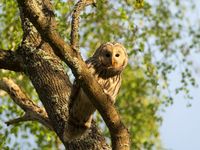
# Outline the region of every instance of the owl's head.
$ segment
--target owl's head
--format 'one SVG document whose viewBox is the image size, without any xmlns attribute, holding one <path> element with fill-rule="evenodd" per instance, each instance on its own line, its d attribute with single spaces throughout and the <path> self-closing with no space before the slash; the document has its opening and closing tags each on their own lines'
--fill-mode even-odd
<svg viewBox="0 0 200 150">
<path fill-rule="evenodd" d="M 128 58 L 126 50 L 122 44 L 118 43 L 111 42 L 107 42 L 107 43 L 101 45 L 96 51 L 93 56 L 94 57 L 97 59 L 98 59 L 100 66 L 101 64 L 102 69 L 109 71 L 110 73 L 112 72 L 118 74 L 116 73 L 121 73 L 126 66 L 128 61 Z"/>
</svg>

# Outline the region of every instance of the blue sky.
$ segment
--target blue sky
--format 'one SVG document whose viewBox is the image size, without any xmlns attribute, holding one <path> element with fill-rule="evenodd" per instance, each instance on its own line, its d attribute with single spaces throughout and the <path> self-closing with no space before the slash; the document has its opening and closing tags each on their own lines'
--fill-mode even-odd
<svg viewBox="0 0 200 150">
<path fill-rule="evenodd" d="M 167 150 L 200 150 L 200 116 L 199 118 L 200 110 L 200 91 L 199 87 L 197 88 L 191 88 L 191 94 L 194 98 L 193 100 L 189 100 L 185 99 L 182 95 L 178 95 L 174 96 L 174 104 L 166 109 L 166 112 L 162 113 L 163 118 L 164 120 L 160 130 L 161 132 L 161 137 L 162 143 Z M 174 80 L 178 80 L 178 76 L 176 74 L 172 75 L 173 80 L 171 80 L 172 84 L 177 83 L 172 81 Z M 190 107 L 186 107 L 189 102 L 193 105 Z M 198 84 L 200 85 L 200 80 L 197 80 Z M 200 74 L 195 74 L 197 75 L 196 77 Z"/>
<path fill-rule="evenodd" d="M 163 118 L 164 120 L 160 130 L 161 132 L 161 139 L 164 146 L 167 150 L 200 150 L 200 116 L 199 118 L 200 110 L 200 78 L 199 80 L 200 72 L 198 71 L 200 68 L 200 53 L 196 54 L 192 54 L 190 58 L 193 62 L 194 66 L 194 71 L 196 68 L 197 72 L 194 72 L 196 78 L 199 85 L 199 87 L 197 88 L 190 88 L 190 93 L 193 97 L 194 99 L 190 101 L 185 99 L 184 99 L 183 95 L 175 95 L 174 98 L 174 104 L 166 109 L 166 112 L 162 113 Z M 187 13 L 190 19 L 190 23 L 195 25 L 200 26 L 199 18 L 200 12 L 200 1 L 194 0 L 193 0 L 196 4 L 196 9 L 192 11 Z M 178 74 L 177 76 L 177 72 L 174 72 L 171 76 L 171 83 L 170 81 L 171 86 L 176 86 L 177 81 L 180 80 Z M 192 106 L 188 108 L 187 105 L 189 101 L 192 105 Z M 185 0 L 182 2 L 186 2 Z"/>
<path fill-rule="evenodd" d="M 166 112 L 162 113 L 163 118 L 164 120 L 160 130 L 161 132 L 161 139 L 164 146 L 167 150 L 200 150 L 200 116 L 199 118 L 200 110 L 200 91 L 199 87 L 197 88 L 191 88 L 191 95 L 195 98 L 191 101 L 192 107 L 187 108 L 188 101 L 181 95 L 175 95 L 174 98 L 174 104 L 166 109 Z M 199 6 L 200 8 L 200 1 L 193 1 L 196 3 L 197 9 L 192 13 L 188 13 L 188 15 L 191 19 L 191 23 L 197 23 L 197 26 L 199 26 L 200 22 L 197 21 L 197 17 L 199 18 L 200 11 Z M 194 54 L 190 57 L 194 64 L 194 69 L 199 69 L 200 67 L 200 54 Z M 171 86 L 175 86 L 176 82 L 179 78 L 176 72 L 171 76 Z M 200 76 L 200 72 L 196 72 L 196 78 L 199 85 L 200 85 L 200 81 L 198 76 Z"/>
</svg>

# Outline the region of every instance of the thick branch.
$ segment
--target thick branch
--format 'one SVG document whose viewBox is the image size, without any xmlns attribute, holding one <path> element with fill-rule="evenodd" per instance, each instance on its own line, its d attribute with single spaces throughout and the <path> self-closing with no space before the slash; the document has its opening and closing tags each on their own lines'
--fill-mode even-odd
<svg viewBox="0 0 200 150">
<path fill-rule="evenodd" d="M 0 69 L 6 69 L 14 71 L 21 72 L 23 71 L 23 64 L 22 60 L 18 54 L 17 56 L 17 53 L 13 51 L 9 50 L 4 50 L 0 49 Z"/>
<path fill-rule="evenodd" d="M 80 14 L 83 9 L 88 5 L 94 4 L 94 6 L 96 2 L 93 0 L 81 0 L 79 1 L 78 1 L 74 8 L 72 16 L 71 31 L 71 36 L 70 34 L 71 38 L 70 40 L 71 46 L 72 48 L 78 50 L 79 48 L 79 26 Z"/>
<path fill-rule="evenodd" d="M 16 123 L 21 121 L 36 120 L 44 125 L 49 128 L 52 129 L 52 127 L 47 115 L 46 111 L 42 108 L 38 106 L 26 96 L 18 86 L 18 85 L 14 83 L 11 79 L 6 78 L 2 78 L 4 79 L 0 80 L 0 89 L 4 90 L 5 91 L 10 95 L 13 100 L 19 107 L 25 111 L 25 115 L 22 117 L 15 119 L 11 121 L 8 121 L 7 124 L 11 124 Z"/>
<path fill-rule="evenodd" d="M 80 82 L 81 83 L 85 93 L 89 96 L 91 100 L 94 105 L 98 110 L 106 123 L 109 129 L 111 135 L 112 141 L 112 145 L 113 149 L 120 150 L 124 150 L 130 149 L 129 136 L 128 130 L 125 127 L 121 121 L 119 115 L 111 101 L 103 91 L 103 89 L 98 85 L 96 81 L 91 74 L 82 58 L 81 58 L 80 54 L 75 51 L 67 44 L 64 41 L 55 30 L 54 25 L 56 20 L 50 15 L 44 15 L 42 11 L 34 8 L 36 2 L 34 0 L 30 1 L 18 0 L 18 3 L 22 6 L 27 9 L 27 13 L 29 14 L 29 18 L 37 29 L 41 34 L 42 38 L 47 41 L 48 41 L 51 46 L 54 47 L 55 53 L 64 61 L 65 61 L 72 70 L 73 73 Z"/>
</svg>

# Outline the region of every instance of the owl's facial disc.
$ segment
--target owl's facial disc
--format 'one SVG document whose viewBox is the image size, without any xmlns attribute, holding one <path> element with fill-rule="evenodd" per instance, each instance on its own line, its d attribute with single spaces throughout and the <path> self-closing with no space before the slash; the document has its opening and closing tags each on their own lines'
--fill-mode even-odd
<svg viewBox="0 0 200 150">
<path fill-rule="evenodd" d="M 124 63 L 124 58 L 126 57 L 123 50 L 117 47 L 118 48 L 110 47 L 105 48 L 107 47 L 105 47 L 102 52 L 102 54 L 100 58 L 100 59 L 102 66 L 108 69 L 119 70 L 123 69 Z"/>
<path fill-rule="evenodd" d="M 124 69 L 127 64 L 127 60 L 128 60 L 126 52 L 126 49 L 121 44 L 117 43 L 109 43 L 108 41 L 108 43 L 101 45 L 96 51 L 91 59 L 91 61 L 93 64 L 96 72 L 99 76 L 107 78 L 107 77 L 111 77 L 117 75 L 119 75 Z"/>
</svg>

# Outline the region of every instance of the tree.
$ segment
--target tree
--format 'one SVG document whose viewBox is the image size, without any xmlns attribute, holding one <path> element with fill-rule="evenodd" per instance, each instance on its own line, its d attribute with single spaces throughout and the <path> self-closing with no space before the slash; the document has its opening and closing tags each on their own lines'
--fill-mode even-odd
<svg viewBox="0 0 200 150">
<path fill-rule="evenodd" d="M 124 81 L 117 102 L 118 109 L 122 115 L 122 120 L 129 129 L 131 137 L 131 149 L 151 149 L 158 144 L 159 136 L 158 128 L 161 122 L 161 117 L 157 115 L 161 104 L 168 104 L 172 103 L 172 97 L 163 93 L 160 89 L 168 90 L 168 75 L 176 68 L 176 64 L 172 62 L 174 56 L 178 57 L 183 65 L 181 75 L 182 77 L 180 86 L 173 90 L 177 93 L 181 91 L 185 92 L 186 96 L 190 98 L 187 86 L 190 84 L 195 85 L 195 81 L 191 75 L 189 64 L 186 58 L 198 46 L 199 40 L 196 30 L 199 30 L 192 25 L 184 26 L 182 20 L 185 19 L 183 6 L 189 8 L 192 3 L 188 4 L 181 3 L 178 1 L 167 1 L 160 0 L 156 2 L 149 2 L 130 0 L 125 1 L 97 1 L 97 8 L 89 7 L 81 14 L 80 29 L 80 43 L 82 54 L 96 49 L 101 43 L 109 41 L 121 41 L 129 51 L 129 65 L 124 73 Z M 82 74 L 73 66 L 77 63 L 67 55 L 69 53 L 81 60 L 79 54 L 66 44 L 71 39 L 67 13 L 73 12 L 74 2 L 57 0 L 53 1 L 53 5 L 56 11 L 53 12 L 47 1 L 38 1 L 34 4 L 40 3 L 36 13 L 42 11 L 40 15 L 32 15 L 35 9 L 31 9 L 22 5 L 29 4 L 18 0 L 22 25 L 20 26 L 18 7 L 14 1 L 1 0 L 1 24 L 2 32 L 0 41 L 2 49 L 17 49 L 13 51 L 0 50 L 0 68 L 12 70 L 16 72 L 5 71 L 1 71 L 1 87 L 13 96 L 13 100 L 27 113 L 19 120 L 36 120 L 48 127 L 46 128 L 37 123 L 21 123 L 20 126 L 11 126 L 12 129 L 0 135 L 8 144 L 10 139 L 9 134 L 13 133 L 18 137 L 19 131 L 23 133 L 22 138 L 27 139 L 27 134 L 21 131 L 30 129 L 31 133 L 37 135 L 36 142 L 42 149 L 46 148 L 55 147 L 57 142 L 56 135 L 50 131 L 49 120 L 56 119 L 53 123 L 54 129 L 56 128 L 57 134 L 62 140 L 61 131 L 67 121 L 67 117 L 69 98 L 71 86 L 70 82 L 66 73 L 67 66 L 63 65 L 61 60 L 69 66 L 76 77 Z M 97 130 L 95 125 L 90 131 L 90 135 L 85 137 L 80 141 L 75 141 L 71 143 L 65 143 L 65 147 L 69 146 L 73 147 L 80 146 L 84 143 L 91 144 L 90 139 L 94 141 L 91 146 L 97 146 L 109 148 L 101 134 Z M 2 118 L 13 118 L 24 113 L 15 105 L 13 105 L 8 97 L 4 96 L 1 103 Z M 3 77 L 8 76 L 15 80 L 28 94 L 25 95 L 11 80 L 5 79 Z M 192 37 L 188 42 L 183 42 L 178 40 L 183 39 L 182 30 Z M 56 29 L 64 40 L 60 45 L 55 41 L 59 39 Z M 20 96 L 28 102 L 28 106 L 20 101 L 16 96 Z M 84 79 L 81 82 L 86 89 L 89 88 Z M 55 18 L 59 21 L 57 28 L 54 22 Z M 38 106 L 40 99 L 44 105 L 39 107 Z M 171 7 L 175 7 L 177 11 L 172 11 Z M 6 124 L 13 124 L 13 119 Z M 98 114 L 96 116 L 97 120 L 101 120 Z M 59 50 L 67 48 L 67 52 Z M 85 65 L 82 61 L 77 64 Z M 72 32 L 77 35 L 76 29 Z M 30 112 L 36 112 L 30 116 Z M 97 108 L 102 113 L 102 109 Z M 93 133 L 98 134 L 93 137 Z M 47 114 L 42 107 L 44 106 Z M 60 109 L 65 106 L 64 110 Z M 45 21 L 49 23 L 45 25 Z M 105 104 L 101 101 L 101 105 Z"/>
</svg>

